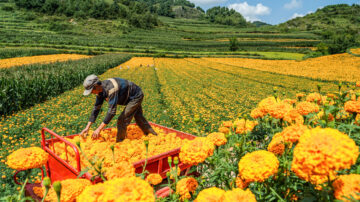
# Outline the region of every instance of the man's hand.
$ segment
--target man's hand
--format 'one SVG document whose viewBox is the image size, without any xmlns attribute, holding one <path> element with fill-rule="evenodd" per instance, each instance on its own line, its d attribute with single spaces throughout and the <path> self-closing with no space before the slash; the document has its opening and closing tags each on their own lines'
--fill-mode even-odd
<svg viewBox="0 0 360 202">
<path fill-rule="evenodd" d="M 98 129 L 100 128 L 97 129 L 93 132 L 92 137 L 93 139 L 97 139 L 100 135 L 101 130 Z"/>
<path fill-rule="evenodd" d="M 82 131 L 80 134 L 81 137 L 86 138 L 87 134 L 88 135 L 89 130 L 90 129 L 86 128 L 83 130 Z"/>
</svg>

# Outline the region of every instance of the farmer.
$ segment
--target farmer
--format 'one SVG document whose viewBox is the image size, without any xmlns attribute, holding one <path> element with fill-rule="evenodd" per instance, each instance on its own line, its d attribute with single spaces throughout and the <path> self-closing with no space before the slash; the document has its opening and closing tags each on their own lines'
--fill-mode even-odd
<svg viewBox="0 0 360 202">
<path fill-rule="evenodd" d="M 91 126 L 95 121 L 99 113 L 104 100 L 108 101 L 109 104 L 108 111 L 101 125 L 93 132 L 92 137 L 94 139 L 98 138 L 101 132 L 116 114 L 117 105 L 126 105 L 126 106 L 121 114 L 118 118 L 117 125 L 117 131 L 116 142 L 122 142 L 126 137 L 126 130 L 132 119 L 134 117 L 137 124 L 146 135 L 150 133 L 157 135 L 143 115 L 142 107 L 141 105 L 144 95 L 140 87 L 129 81 L 119 78 L 112 78 L 102 81 L 95 75 L 89 75 L 84 81 L 83 85 L 85 89 L 83 95 L 87 96 L 92 93 L 97 95 L 95 105 L 93 109 L 88 123 L 85 129 L 79 134 L 85 138 Z"/>
</svg>

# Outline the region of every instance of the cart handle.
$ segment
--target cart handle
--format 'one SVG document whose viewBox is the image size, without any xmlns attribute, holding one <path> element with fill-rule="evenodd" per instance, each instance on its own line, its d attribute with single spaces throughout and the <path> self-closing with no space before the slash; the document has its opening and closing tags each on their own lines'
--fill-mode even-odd
<svg viewBox="0 0 360 202">
<path fill-rule="evenodd" d="M 54 156 L 58 156 L 55 153 L 54 141 L 54 137 L 60 141 L 64 143 L 68 146 L 69 146 L 73 149 L 75 153 L 75 157 L 77 162 L 77 171 L 80 172 L 81 172 L 80 156 L 78 148 L 70 142 L 61 136 L 57 134 L 53 131 L 45 127 L 41 130 L 42 139 L 41 144 L 44 150 L 50 153 Z M 51 141 L 53 146 L 52 150 L 48 147 L 46 145 L 46 141 L 45 132 L 48 132 L 51 136 L 50 142 Z M 67 152 L 67 146 L 65 149 L 66 149 Z M 47 141 L 49 141 L 48 139 Z"/>
</svg>

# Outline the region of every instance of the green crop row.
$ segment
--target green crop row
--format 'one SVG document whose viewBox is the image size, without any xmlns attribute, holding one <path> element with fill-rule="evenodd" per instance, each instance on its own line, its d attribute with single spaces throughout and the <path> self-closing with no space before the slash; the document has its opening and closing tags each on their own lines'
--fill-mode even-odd
<svg viewBox="0 0 360 202">
<path fill-rule="evenodd" d="M 67 91 L 82 83 L 85 77 L 90 74 L 101 74 L 110 68 L 118 65 L 124 62 L 130 58 L 130 55 L 114 54 L 97 56 L 89 59 L 84 59 L 76 61 L 59 62 L 45 65 L 37 64 L 24 66 L 20 66 L 12 68 L 0 69 L 0 96 L 0 115 L 5 116 L 22 109 L 26 108 Z"/>
</svg>

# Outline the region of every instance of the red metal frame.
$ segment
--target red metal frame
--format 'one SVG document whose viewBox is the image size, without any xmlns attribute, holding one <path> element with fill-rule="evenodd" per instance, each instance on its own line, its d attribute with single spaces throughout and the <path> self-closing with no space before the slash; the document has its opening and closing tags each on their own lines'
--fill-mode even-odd
<svg viewBox="0 0 360 202">
<path fill-rule="evenodd" d="M 80 174 L 81 170 L 80 155 L 77 147 L 63 137 L 50 130 L 47 128 L 43 128 L 41 132 L 42 138 L 41 146 L 44 150 L 49 153 L 49 160 L 46 165 L 46 171 L 52 182 L 53 181 L 62 180 L 72 178 L 76 178 Z M 146 169 L 151 173 L 159 173 L 165 180 L 166 176 L 166 173 L 170 168 L 167 160 L 169 156 L 174 157 L 178 156 L 180 152 L 180 148 L 179 148 L 148 158 Z M 76 165 L 76 169 L 71 165 L 56 155 L 55 150 L 54 143 L 62 141 L 65 145 L 66 158 L 68 153 L 67 148 L 68 147 L 72 148 L 75 153 L 75 157 L 77 161 Z M 176 133 L 177 136 L 183 139 L 194 139 L 196 136 L 169 128 L 150 122 L 151 125 L 159 128 L 163 129 L 165 133 Z M 141 173 L 146 160 L 142 160 L 134 163 L 135 171 L 137 173 Z M 181 171 L 185 170 L 191 167 L 191 165 L 187 165 L 180 162 L 178 165 Z M 86 178 L 90 180 L 92 177 L 89 173 L 85 173 L 82 177 Z M 45 132 L 50 134 L 50 139 L 46 139 Z M 100 179 L 95 179 L 94 184 L 102 180 Z M 70 135 L 70 138 L 77 135 Z M 109 128 L 104 130 L 109 130 Z"/>
</svg>

